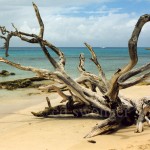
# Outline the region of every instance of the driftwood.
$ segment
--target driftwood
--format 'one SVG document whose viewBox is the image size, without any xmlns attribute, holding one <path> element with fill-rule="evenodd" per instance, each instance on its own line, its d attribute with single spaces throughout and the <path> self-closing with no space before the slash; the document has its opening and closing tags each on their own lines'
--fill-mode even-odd
<svg viewBox="0 0 150 150">
<path fill-rule="evenodd" d="M 72 114 L 77 117 L 90 113 L 96 113 L 105 117 L 107 117 L 102 123 L 95 126 L 85 137 L 92 137 L 101 134 L 105 133 L 109 133 L 118 129 L 122 124 L 127 125 L 131 125 L 136 122 L 136 128 L 135 132 L 143 132 L 143 122 L 146 120 L 149 124 L 150 97 L 145 97 L 141 99 L 136 103 L 131 99 L 124 97 L 119 94 L 119 90 L 123 88 L 127 88 L 139 83 L 150 77 L 150 63 L 147 64 L 137 69 L 134 68 L 138 61 L 137 48 L 137 44 L 139 35 L 144 24 L 150 21 L 150 15 L 146 14 L 140 17 L 136 24 L 128 44 L 129 54 L 130 60 L 128 64 L 122 68 L 118 69 L 112 77 L 110 82 L 106 77 L 104 72 L 98 60 L 94 51 L 90 45 L 86 43 L 84 44 L 91 53 L 92 58 L 91 59 L 97 68 L 99 72 L 98 76 L 90 72 L 88 72 L 84 66 L 85 59 L 82 53 L 79 58 L 80 60 L 78 68 L 81 74 L 79 78 L 75 79 L 71 78 L 65 71 L 65 65 L 66 61 L 65 56 L 61 50 L 56 47 L 43 38 L 44 32 L 44 25 L 42 20 L 37 6 L 33 2 L 33 5 L 40 28 L 39 34 L 38 35 L 30 33 L 21 32 L 13 25 L 15 31 L 9 31 L 4 27 L 0 27 L 1 33 L 2 33 L 1 38 L 5 41 L 4 46 L 6 50 L 5 56 L 8 56 L 9 44 L 10 41 L 13 36 L 17 37 L 26 42 L 33 43 L 38 43 L 48 60 L 53 66 L 55 70 L 53 72 L 46 70 L 29 67 L 22 66 L 13 62 L 7 60 L 3 58 L 0 58 L 0 61 L 7 64 L 20 69 L 27 71 L 31 71 L 35 73 L 40 77 L 53 78 L 57 83 L 53 85 L 49 85 L 45 87 L 39 87 L 43 90 L 53 91 L 57 92 L 62 98 L 62 105 L 52 107 L 48 98 L 47 97 L 48 106 L 43 111 L 37 112 L 32 112 L 33 115 L 39 117 L 46 117 L 50 115 L 64 114 Z M 48 51 L 47 47 L 57 54 L 59 58 L 58 62 L 54 59 Z M 130 78 L 142 72 L 147 71 L 140 76 L 128 81 Z M 68 95 L 63 92 L 64 90 L 68 90 Z"/>
</svg>

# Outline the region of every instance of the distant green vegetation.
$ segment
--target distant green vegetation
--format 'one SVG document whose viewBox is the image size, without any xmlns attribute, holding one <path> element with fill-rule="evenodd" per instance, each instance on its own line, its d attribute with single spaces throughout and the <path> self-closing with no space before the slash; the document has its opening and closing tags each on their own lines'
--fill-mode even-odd
<svg viewBox="0 0 150 150">
<path fill-rule="evenodd" d="M 146 50 L 150 50 L 150 48 L 145 48 Z"/>
</svg>

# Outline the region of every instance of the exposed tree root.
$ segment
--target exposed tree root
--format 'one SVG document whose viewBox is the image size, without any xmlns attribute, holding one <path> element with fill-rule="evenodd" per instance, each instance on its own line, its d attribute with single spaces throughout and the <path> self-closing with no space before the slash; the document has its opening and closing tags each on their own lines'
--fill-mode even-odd
<svg viewBox="0 0 150 150">
<path fill-rule="evenodd" d="M 46 100 L 47 100 L 48 107 L 44 107 L 46 108 L 42 111 L 36 112 L 31 112 L 34 116 L 41 117 L 48 117 L 50 115 L 55 115 L 70 114 L 74 115 L 76 117 L 82 117 L 84 115 L 92 113 L 99 114 L 100 116 L 107 117 L 109 116 L 109 112 L 105 111 L 106 110 L 101 110 L 91 106 L 87 106 L 85 103 L 77 102 L 73 103 L 75 102 L 70 102 L 70 101 L 65 104 L 60 105 L 52 107 L 50 101 L 47 96 Z"/>
</svg>

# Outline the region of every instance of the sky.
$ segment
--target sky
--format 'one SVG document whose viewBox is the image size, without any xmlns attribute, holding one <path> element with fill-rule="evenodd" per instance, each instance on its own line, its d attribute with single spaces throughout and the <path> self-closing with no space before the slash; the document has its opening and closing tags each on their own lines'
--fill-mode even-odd
<svg viewBox="0 0 150 150">
<path fill-rule="evenodd" d="M 38 5 L 40 12 L 42 18 L 45 26 L 44 38 L 55 45 L 59 47 L 77 47 L 84 46 L 84 42 L 88 43 L 94 47 L 104 47 L 102 46 L 111 47 L 127 47 L 129 39 L 136 23 L 139 17 L 144 14 L 150 14 L 150 0 L 4 0 L 0 0 L 0 25 L 5 27 L 9 30 L 13 30 L 11 23 L 15 24 L 19 31 L 24 31 L 30 33 L 39 33 L 39 28 L 38 23 L 32 5 L 32 1 L 33 1 Z M 147 23 L 143 28 L 139 39 L 138 46 L 150 46 L 150 23 Z M 27 46 L 36 46 L 25 42 L 23 42 L 17 38 L 13 38 L 11 41 L 10 46 L 14 47 Z M 0 41 L 0 46 L 2 45 L 2 41 Z"/>
</svg>

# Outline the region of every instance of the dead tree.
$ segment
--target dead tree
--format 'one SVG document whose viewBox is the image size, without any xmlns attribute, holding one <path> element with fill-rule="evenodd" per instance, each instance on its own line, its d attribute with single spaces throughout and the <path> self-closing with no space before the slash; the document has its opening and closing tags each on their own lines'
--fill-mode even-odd
<svg viewBox="0 0 150 150">
<path fill-rule="evenodd" d="M 62 98 L 62 104 L 54 107 L 52 107 L 48 98 L 47 97 L 48 106 L 43 111 L 37 112 L 32 112 L 33 115 L 39 117 L 47 117 L 48 115 L 67 114 L 72 114 L 77 117 L 93 112 L 103 116 L 108 117 L 100 124 L 95 126 L 90 133 L 89 133 L 84 137 L 90 137 L 105 133 L 108 133 L 118 129 L 122 124 L 127 125 L 131 125 L 136 122 L 136 128 L 135 132 L 143 132 L 143 123 L 145 120 L 150 124 L 149 116 L 150 106 L 150 97 L 145 97 L 140 100 L 136 103 L 131 99 L 124 97 L 119 94 L 119 90 L 121 89 L 130 87 L 150 77 L 150 63 L 147 64 L 137 69 L 133 69 L 138 62 L 137 49 L 137 44 L 139 35 L 144 24 L 150 21 L 150 15 L 148 14 L 141 16 L 136 24 L 128 44 L 128 48 L 129 52 L 130 60 L 126 66 L 122 68 L 118 69 L 112 77 L 110 81 L 108 81 L 98 60 L 94 51 L 90 45 L 86 43 L 85 44 L 88 49 L 91 53 L 92 58 L 91 59 L 96 66 L 99 72 L 99 75 L 96 75 L 87 71 L 84 66 L 85 58 L 83 54 L 80 55 L 79 60 L 80 60 L 78 68 L 81 74 L 79 78 L 75 79 L 71 78 L 65 71 L 65 65 L 66 61 L 65 56 L 61 50 L 53 45 L 43 38 L 44 32 L 44 25 L 37 7 L 33 2 L 33 5 L 40 28 L 39 35 L 19 31 L 12 23 L 15 31 L 9 31 L 4 27 L 0 27 L 1 33 L 2 33 L 1 38 L 5 40 L 4 47 L 6 50 L 6 56 L 9 56 L 8 52 L 10 39 L 14 36 L 17 37 L 26 42 L 33 43 L 38 43 L 50 63 L 56 69 L 53 72 L 46 70 L 39 69 L 31 67 L 25 67 L 10 61 L 1 57 L 0 60 L 2 62 L 22 70 L 31 71 L 38 74 L 40 76 L 45 76 L 49 78 L 54 78 L 56 82 L 54 85 L 50 85 L 45 87 L 41 87 L 42 90 L 54 91 L 58 93 Z M 52 57 L 47 48 L 49 48 L 58 55 L 59 59 L 58 63 L 53 57 Z M 145 71 L 146 73 L 132 80 L 128 81 L 127 80 L 132 77 Z M 68 94 L 65 94 L 64 91 L 68 91 Z"/>
</svg>

